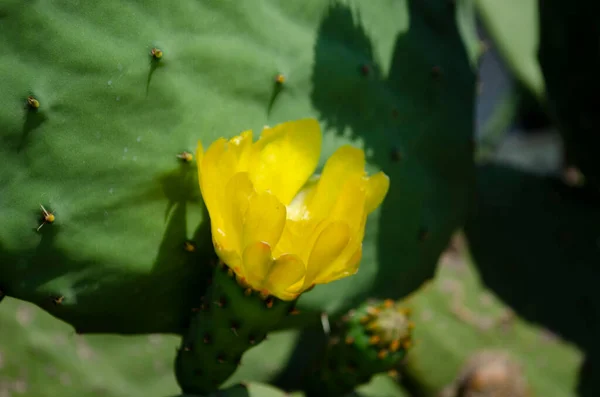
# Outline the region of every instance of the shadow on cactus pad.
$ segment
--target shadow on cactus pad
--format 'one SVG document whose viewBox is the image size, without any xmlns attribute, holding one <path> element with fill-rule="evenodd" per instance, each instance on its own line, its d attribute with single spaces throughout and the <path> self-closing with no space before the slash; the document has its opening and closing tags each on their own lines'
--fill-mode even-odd
<svg viewBox="0 0 600 397">
<path fill-rule="evenodd" d="M 412 292 L 433 275 L 436 262 L 454 230 L 463 223 L 471 191 L 473 171 L 472 150 L 474 87 L 474 74 L 455 17 L 467 3 L 457 2 L 456 8 L 448 2 L 422 1 L 399 1 L 378 12 L 364 7 L 350 7 L 340 2 L 332 2 L 320 25 L 314 51 L 311 99 L 324 125 L 341 136 L 350 136 L 356 145 L 364 146 L 372 169 L 381 169 L 391 177 L 390 190 L 377 216 L 368 222 L 361 268 L 356 276 L 317 288 L 299 299 L 299 308 L 335 308 L 336 313 L 349 308 L 367 298 L 399 298 Z M 396 22 L 394 26 L 380 26 L 382 15 L 393 16 Z M 386 31 L 386 40 L 372 40 L 373 31 Z"/>
<path fill-rule="evenodd" d="M 466 231 L 472 253 L 485 283 L 521 316 L 532 322 L 541 324 L 560 336 L 577 344 L 586 353 L 586 361 L 581 370 L 579 392 L 581 396 L 591 396 L 600 389 L 598 368 L 600 363 L 598 336 L 600 329 L 600 294 L 597 285 L 600 275 L 600 201 L 593 192 L 567 186 L 559 179 L 534 175 L 506 167 L 487 165 L 478 170 L 478 198 L 476 210 L 467 224 Z"/>
<path fill-rule="evenodd" d="M 182 332 L 189 310 L 204 291 L 206 264 L 213 252 L 192 162 L 185 162 L 181 152 L 193 152 L 199 139 L 206 143 L 250 129 L 308 117 L 321 118 L 323 130 L 322 161 L 343 144 L 365 145 L 369 173 L 383 168 L 393 184 L 383 207 L 368 221 L 361 270 L 357 275 L 316 289 L 301 298 L 298 307 L 314 320 L 316 312 L 341 312 L 371 295 L 396 298 L 410 292 L 433 274 L 433 267 L 452 230 L 463 222 L 471 177 L 471 143 L 474 75 L 456 25 L 457 11 L 447 1 L 390 1 L 373 6 L 359 1 L 351 2 L 361 10 L 360 19 L 343 5 L 320 0 L 263 2 L 259 7 L 254 0 L 207 2 L 184 0 L 172 8 L 157 0 L 129 0 L 116 3 L 23 2 L 12 1 L 0 3 L 0 41 L 5 55 L 0 60 L 0 72 L 7 76 L 0 99 L 0 157 L 4 161 L 0 174 L 0 286 L 7 295 L 32 302 L 73 325 L 78 332 Z M 31 110 L 22 106 L 29 95 L 37 113 L 45 117 L 23 127 Z M 274 77 L 284 74 L 281 92 L 272 100 Z M 40 203 L 55 217 L 42 222 Z"/>
</svg>

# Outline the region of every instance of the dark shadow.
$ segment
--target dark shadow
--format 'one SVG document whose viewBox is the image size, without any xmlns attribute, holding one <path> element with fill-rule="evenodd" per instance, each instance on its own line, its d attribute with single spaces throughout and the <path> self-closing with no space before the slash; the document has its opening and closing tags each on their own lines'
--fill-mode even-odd
<svg viewBox="0 0 600 397">
<path fill-rule="evenodd" d="M 584 189 L 569 187 L 556 178 L 537 176 L 503 166 L 488 166 L 479 167 L 476 211 L 471 215 L 466 226 L 466 232 L 472 254 L 485 284 L 521 316 L 578 345 L 587 355 L 580 374 L 579 396 L 595 396 L 600 388 L 599 352 L 600 348 L 600 290 L 597 285 L 600 278 L 600 196 Z"/>
<path fill-rule="evenodd" d="M 113 333 L 126 334 L 149 333 L 181 333 L 187 326 L 192 309 L 198 306 L 213 269 L 208 265 L 216 260 L 211 240 L 209 215 L 202 205 L 203 220 L 191 237 L 187 233 L 186 213 L 189 205 L 200 205 L 195 168 L 185 163 L 179 168 L 157 180 L 159 191 L 140 192 L 124 202 L 110 204 L 114 208 L 125 208 L 140 202 L 140 195 L 146 199 L 168 200 L 163 235 L 153 266 L 150 270 L 136 272 L 134 268 L 109 267 L 72 257 L 57 246 L 56 241 L 62 227 L 69 227 L 60 223 L 59 213 L 55 223 L 46 225 L 40 229 L 41 239 L 37 247 L 28 251 L 11 252 L 0 246 L 0 257 L 7 266 L 0 266 L 0 279 L 7 295 L 32 302 L 73 326 L 78 333 Z M 68 288 L 62 290 L 54 280 L 64 280 L 68 272 L 69 277 Z M 31 219 L 39 219 L 39 211 Z M 56 298 L 61 298 L 57 305 Z"/>
<path fill-rule="evenodd" d="M 314 51 L 311 100 L 318 112 L 323 126 L 332 129 L 341 135 L 349 135 L 363 142 L 368 155 L 368 161 L 383 170 L 391 179 L 390 190 L 380 210 L 377 239 L 376 260 L 365 262 L 356 277 L 375 277 L 372 285 L 346 302 L 346 310 L 370 296 L 378 298 L 400 298 L 412 292 L 433 276 L 438 257 L 447 245 L 453 231 L 463 223 L 472 187 L 473 167 L 472 157 L 473 115 L 475 76 L 455 22 L 455 11 L 450 2 L 425 0 L 398 1 L 404 13 L 397 16 L 399 21 L 408 14 L 409 26 L 396 37 L 388 76 L 384 76 L 369 35 L 363 26 L 359 14 L 340 2 L 332 1 L 327 14 L 320 25 Z M 366 268 L 372 264 L 378 268 Z"/>
<path fill-rule="evenodd" d="M 147 75 L 146 86 L 146 98 L 149 94 L 149 89 L 152 78 L 156 70 L 163 67 L 164 65 L 164 60 L 155 58 L 151 56 L 149 64 L 149 70 Z"/>
<path fill-rule="evenodd" d="M 321 326 L 314 326 L 304 329 L 298 338 L 294 349 L 282 371 L 277 374 L 270 382 L 273 385 L 286 391 L 301 390 L 306 383 L 307 377 L 311 375 L 310 371 L 316 367 L 319 363 L 327 345 L 327 338 Z"/>
<path fill-rule="evenodd" d="M 20 152 L 24 149 L 28 142 L 30 134 L 36 129 L 41 126 L 41 124 L 47 120 L 47 117 L 43 111 L 34 109 L 26 108 L 24 117 L 24 121 L 20 141 L 18 146 L 17 151 Z"/>
<path fill-rule="evenodd" d="M 280 82 L 276 80 L 273 83 L 271 96 L 270 97 L 268 106 L 267 111 L 267 116 L 271 114 L 272 109 L 276 99 L 283 90 L 284 88 L 284 82 Z"/>
</svg>

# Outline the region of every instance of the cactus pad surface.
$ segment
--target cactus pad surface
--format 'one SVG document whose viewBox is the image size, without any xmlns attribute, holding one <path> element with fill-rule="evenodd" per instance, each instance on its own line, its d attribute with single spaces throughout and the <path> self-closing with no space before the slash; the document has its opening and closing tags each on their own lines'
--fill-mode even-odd
<svg viewBox="0 0 600 397">
<path fill-rule="evenodd" d="M 474 73 L 462 40 L 470 33 L 456 21 L 469 20 L 469 1 L 385 1 L 372 6 L 356 1 L 332 3 L 322 1 L 186 0 L 167 7 L 164 2 L 129 0 L 111 4 L 60 0 L 52 2 L 9 0 L 0 4 L 0 74 L 7 76 L 0 98 L 0 224 L 0 287 L 9 296 L 32 302 L 71 324 L 79 333 L 106 332 L 131 333 L 182 332 L 189 321 L 189 313 L 205 290 L 212 249 L 207 218 L 200 199 L 192 153 L 199 138 L 208 143 L 217 138 L 234 136 L 242 131 L 306 117 L 318 118 L 325 130 L 322 161 L 347 142 L 366 149 L 369 174 L 383 168 L 393 181 L 384 206 L 368 221 L 361 269 L 356 276 L 324 286 L 301 297 L 298 307 L 309 316 L 324 311 L 339 314 L 374 294 L 384 298 L 405 296 L 431 276 L 438 257 L 453 230 L 464 221 L 472 179 L 471 151 Z M 42 220 L 41 204 L 54 218 Z"/>
</svg>

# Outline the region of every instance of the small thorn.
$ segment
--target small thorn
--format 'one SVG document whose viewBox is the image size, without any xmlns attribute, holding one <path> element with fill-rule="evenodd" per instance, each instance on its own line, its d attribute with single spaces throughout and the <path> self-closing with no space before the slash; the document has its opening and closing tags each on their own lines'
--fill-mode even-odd
<svg viewBox="0 0 600 397">
<path fill-rule="evenodd" d="M 217 357 L 217 362 L 221 364 L 225 363 L 225 356 L 223 354 L 219 354 Z"/>
<path fill-rule="evenodd" d="M 376 316 L 380 314 L 381 309 L 380 309 L 376 307 L 368 307 L 367 310 L 368 313 L 373 316 Z"/>
<path fill-rule="evenodd" d="M 183 350 L 186 352 L 191 352 L 193 350 L 193 346 L 190 344 L 188 345 L 184 345 Z"/>
<path fill-rule="evenodd" d="M 354 342 L 354 338 L 350 336 L 347 336 L 345 339 L 345 343 L 348 345 L 352 345 Z"/>
<path fill-rule="evenodd" d="M 39 102 L 36 98 L 32 96 L 28 96 L 27 100 L 27 104 L 31 110 L 36 110 L 40 107 L 40 103 Z"/>
<path fill-rule="evenodd" d="M 226 306 L 226 301 L 225 297 L 220 297 L 219 300 L 214 302 L 218 307 L 223 308 Z"/>
<path fill-rule="evenodd" d="M 235 276 L 234 272 L 230 267 L 227 271 L 228 276 L 231 278 L 233 278 Z"/>
<path fill-rule="evenodd" d="M 176 157 L 180 159 L 183 162 L 188 163 L 192 161 L 193 159 L 193 155 L 190 153 L 186 151 L 183 151 L 183 152 L 176 155 Z"/>
<path fill-rule="evenodd" d="M 381 340 L 380 336 L 376 335 L 372 335 L 369 340 L 369 344 L 374 345 L 379 344 Z"/>
<path fill-rule="evenodd" d="M 64 301 L 65 297 L 64 296 L 60 296 L 58 297 L 53 297 L 53 303 L 56 305 L 62 305 L 62 304 Z"/>
<path fill-rule="evenodd" d="M 388 351 L 384 349 L 383 349 L 378 352 L 378 358 L 381 359 L 385 359 L 388 355 Z"/>
<path fill-rule="evenodd" d="M 236 321 L 232 321 L 231 324 L 230 328 L 232 332 L 233 332 L 236 337 L 239 337 L 238 333 L 239 327 L 240 329 L 240 324 Z"/>
<path fill-rule="evenodd" d="M 250 345 L 255 345 L 256 343 L 256 338 L 254 336 L 250 336 L 248 342 L 249 340 Z"/>
<path fill-rule="evenodd" d="M 250 288 L 246 288 L 244 291 L 244 295 L 247 296 L 251 296 L 252 294 L 252 289 Z"/>
<path fill-rule="evenodd" d="M 210 344 L 212 341 L 212 337 L 211 339 L 210 334 L 206 333 L 203 336 L 203 343 L 206 344 Z"/>
<path fill-rule="evenodd" d="M 279 85 L 283 85 L 285 83 L 286 79 L 284 75 L 280 73 L 278 74 L 277 74 L 275 78 L 275 82 Z"/>
<path fill-rule="evenodd" d="M 433 66 L 431 70 L 431 76 L 436 79 L 442 76 L 442 70 L 440 66 Z"/>
<path fill-rule="evenodd" d="M 191 253 L 196 251 L 196 246 L 194 242 L 190 240 L 188 240 L 184 242 L 184 250 Z"/>
<path fill-rule="evenodd" d="M 152 48 L 151 52 L 150 50 L 150 55 L 155 59 L 157 60 L 162 58 L 163 56 L 163 51 L 157 48 Z"/>
<path fill-rule="evenodd" d="M 331 332 L 331 328 L 328 314 L 325 312 L 323 312 L 320 317 L 323 330 L 325 334 L 325 335 L 329 335 Z"/>
<path fill-rule="evenodd" d="M 263 300 L 264 300 L 268 299 L 270 294 L 268 290 L 264 289 L 260 291 L 259 292 L 259 297 Z"/>
<path fill-rule="evenodd" d="M 41 209 L 42 213 L 42 222 L 37 229 L 38 232 L 45 224 L 50 224 L 54 222 L 55 220 L 55 215 L 52 213 L 46 210 L 44 206 L 40 204 Z"/>
<path fill-rule="evenodd" d="M 287 313 L 291 315 L 296 315 L 300 314 L 300 312 L 297 308 L 293 308 Z"/>
<path fill-rule="evenodd" d="M 270 297 L 265 300 L 265 304 L 268 309 L 270 309 L 272 308 L 274 303 L 274 299 L 271 297 Z"/>
<path fill-rule="evenodd" d="M 242 288 L 246 289 L 250 289 L 250 285 L 249 285 L 244 277 L 240 277 L 238 273 L 236 273 L 236 281 Z"/>
<path fill-rule="evenodd" d="M 366 77 L 369 76 L 371 69 L 369 65 L 367 64 L 362 64 L 360 67 L 360 71 L 362 75 Z"/>
<path fill-rule="evenodd" d="M 370 331 L 374 331 L 380 328 L 378 323 L 377 322 L 373 322 L 366 325 L 366 329 Z"/>
</svg>

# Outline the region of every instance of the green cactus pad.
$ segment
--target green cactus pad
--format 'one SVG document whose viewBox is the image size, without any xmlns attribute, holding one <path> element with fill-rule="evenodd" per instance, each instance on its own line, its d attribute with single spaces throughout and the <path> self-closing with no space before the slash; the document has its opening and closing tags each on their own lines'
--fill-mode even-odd
<svg viewBox="0 0 600 397">
<path fill-rule="evenodd" d="M 175 367 L 177 379 L 183 391 L 187 393 L 207 393 L 218 389 L 235 371 L 240 364 L 244 353 L 264 340 L 277 323 L 292 311 L 296 301 L 286 302 L 272 296 L 262 297 L 250 288 L 239 285 L 233 271 L 221 263 L 215 270 L 212 282 L 196 314 L 192 316 L 191 323 L 182 340 L 182 345 L 178 352 Z"/>
<path fill-rule="evenodd" d="M 104 335 L 76 335 L 70 326 L 57 320 L 33 304 L 8 297 L 0 305 L 0 396 L 39 397 L 53 396 L 74 397 L 163 397 L 175 395 L 179 389 L 173 375 L 172 363 L 175 350 L 178 344 L 178 337 L 157 334 L 134 336 Z"/>
<path fill-rule="evenodd" d="M 452 231 L 464 221 L 472 179 L 471 151 L 474 73 L 461 39 L 473 32 L 457 26 L 457 21 L 470 21 L 468 1 L 384 1 L 374 6 L 363 2 L 233 0 L 213 1 L 182 0 L 173 6 L 157 0 L 127 0 L 116 3 L 55 1 L 50 2 L 10 0 L 0 3 L 0 73 L 7 77 L 0 98 L 0 225 L 0 284 L 7 295 L 34 303 L 74 326 L 78 333 L 113 332 L 125 333 L 184 332 L 190 312 L 205 291 L 212 249 L 207 216 L 202 206 L 193 162 L 186 162 L 182 152 L 194 152 L 198 138 L 208 144 L 220 136 L 231 137 L 244 130 L 312 116 L 319 119 L 324 130 L 322 163 L 343 143 L 366 148 L 369 173 L 382 169 L 391 176 L 391 188 L 382 208 L 371 216 L 367 225 L 362 265 L 358 275 L 320 287 L 300 298 L 299 307 L 311 322 L 319 312 L 341 313 L 373 294 L 398 298 L 411 292 L 432 275 L 433 268 Z M 42 225 L 40 203 L 56 217 Z M 275 75 L 287 77 L 274 97 Z"/>
<path fill-rule="evenodd" d="M 561 244 L 546 242 L 538 246 L 538 233 L 524 225 L 540 225 L 540 231 L 553 230 L 547 223 L 541 224 L 541 219 L 558 215 L 556 210 L 550 210 L 542 204 L 551 199 L 548 191 L 538 190 L 542 178 L 523 175 L 520 171 L 511 170 L 499 171 L 504 167 L 487 167 L 480 170 L 479 179 L 481 186 L 479 211 L 475 213 L 467 229 L 472 251 L 478 261 L 474 264 L 460 239 L 442 258 L 434 280 L 410 297 L 405 304 L 412 309 L 415 328 L 413 336 L 415 345 L 407 356 L 403 382 L 409 390 L 416 390 L 419 395 L 436 395 L 445 389 L 452 389 L 460 379 L 462 368 L 480 353 L 491 350 L 509 354 L 520 367 L 533 396 L 556 397 L 575 396 L 584 351 L 527 316 L 523 318 L 506 304 L 514 305 L 513 297 L 519 299 L 527 291 L 529 297 L 521 302 L 532 312 L 540 311 L 541 306 L 558 322 L 569 324 L 576 313 L 575 308 L 557 302 L 572 299 L 564 295 L 555 296 L 555 291 L 569 284 L 563 267 L 556 271 L 556 282 L 548 285 L 549 274 L 554 271 L 548 267 L 552 257 L 560 257 Z M 514 199 L 537 192 L 520 209 L 514 207 Z M 496 294 L 485 286 L 499 285 L 494 280 L 501 281 L 504 290 L 498 290 L 502 302 Z M 549 293 L 539 294 L 546 287 Z M 580 253 L 573 252 L 574 258 Z"/>
<path fill-rule="evenodd" d="M 409 310 L 391 300 L 375 301 L 365 303 L 341 318 L 337 323 L 329 336 L 329 344 L 324 355 L 305 380 L 304 388 L 309 396 L 344 396 L 358 386 L 368 382 L 376 374 L 393 370 L 399 365 L 411 343 L 411 336 L 413 325 L 409 317 Z"/>
</svg>

